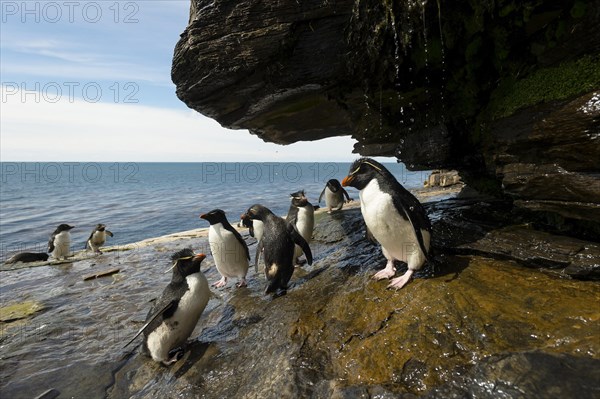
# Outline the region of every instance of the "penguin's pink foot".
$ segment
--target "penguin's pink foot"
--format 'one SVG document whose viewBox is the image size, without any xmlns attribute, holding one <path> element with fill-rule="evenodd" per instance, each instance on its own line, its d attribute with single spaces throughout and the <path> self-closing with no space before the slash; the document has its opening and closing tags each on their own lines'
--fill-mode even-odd
<svg viewBox="0 0 600 399">
<path fill-rule="evenodd" d="M 392 288 L 396 290 L 398 290 L 402 288 L 411 279 L 413 272 L 413 271 L 409 269 L 405 273 L 405 274 L 399 277 L 395 278 L 390 281 L 390 283 L 387 288 Z"/>
<path fill-rule="evenodd" d="M 385 269 L 381 270 L 371 277 L 376 280 L 387 279 L 393 277 L 396 271 L 395 267 L 393 266 L 393 262 L 388 262 L 386 265 Z"/>
<path fill-rule="evenodd" d="M 162 362 L 165 366 L 169 366 L 182 358 L 184 354 L 184 352 L 183 348 L 177 348 L 170 351 L 169 352 L 170 359 Z"/>
<path fill-rule="evenodd" d="M 227 283 L 227 279 L 226 277 L 222 277 L 219 281 L 213 283 L 212 286 L 219 288 L 225 286 Z"/>
<path fill-rule="evenodd" d="M 244 277 L 243 279 L 242 277 L 241 281 L 236 284 L 237 289 L 238 288 L 247 287 L 247 283 Z"/>
</svg>

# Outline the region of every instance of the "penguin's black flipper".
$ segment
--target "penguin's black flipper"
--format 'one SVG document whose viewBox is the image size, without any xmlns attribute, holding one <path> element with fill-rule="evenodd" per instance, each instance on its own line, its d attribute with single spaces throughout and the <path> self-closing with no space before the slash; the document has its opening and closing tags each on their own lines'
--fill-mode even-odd
<svg viewBox="0 0 600 399">
<path fill-rule="evenodd" d="M 303 251 L 306 257 L 307 263 L 312 266 L 312 253 L 308 243 L 306 241 L 296 229 L 294 225 L 288 224 L 288 231 L 291 237 L 295 244 L 299 245 Z"/>
<path fill-rule="evenodd" d="M 343 195 L 346 197 L 347 201 L 351 201 L 353 199 L 349 197 L 349 195 L 346 190 L 342 187 L 340 187 L 342 190 Z"/>
<path fill-rule="evenodd" d="M 255 257 L 255 265 L 254 263 L 255 272 L 258 273 L 258 266 L 260 255 L 264 246 L 262 240 L 261 241 L 257 243 L 257 245 Z"/>
<path fill-rule="evenodd" d="M 325 190 L 327 189 L 327 185 L 322 191 L 319 197 L 318 203 L 320 203 L 324 194 L 325 194 Z"/>
<path fill-rule="evenodd" d="M 408 190 L 398 184 L 400 192 L 392 196 L 395 208 L 403 211 L 405 216 L 409 220 L 417 238 L 420 248 L 428 261 L 430 260 L 428 253 L 425 247 L 424 241 L 421 229 L 424 229 L 431 233 L 431 224 L 429 218 L 428 218 L 422 205 Z"/>
<path fill-rule="evenodd" d="M 140 335 L 147 329 L 150 327 L 158 327 L 154 324 L 161 324 L 162 320 L 168 318 L 173 315 L 178 305 L 179 299 L 176 299 L 168 302 L 157 311 L 153 313 L 154 307 L 150 312 L 152 315 L 148 317 L 146 322 L 129 342 L 122 347 L 124 348 L 129 345 Z M 154 328 L 150 328 L 151 331 Z M 160 320 L 157 319 L 160 317 Z"/>
<path fill-rule="evenodd" d="M 91 250 L 91 246 L 89 245 L 91 240 L 92 240 L 93 235 L 96 230 L 93 230 L 85 244 L 84 249 L 85 250 L 87 250 L 89 247 Z"/>
<path fill-rule="evenodd" d="M 105 230 L 106 234 L 107 234 L 111 237 L 112 237 L 114 236 L 112 232 L 108 230 Z"/>
<path fill-rule="evenodd" d="M 224 228 L 231 232 L 240 243 L 244 249 L 247 259 L 250 260 L 250 256 L 248 247 L 245 241 L 242 237 L 240 233 L 228 223 L 223 223 Z"/>
<path fill-rule="evenodd" d="M 52 253 L 53 252 L 55 248 L 54 246 L 54 242 L 55 234 L 52 234 L 49 239 L 48 246 L 48 253 Z"/>
<path fill-rule="evenodd" d="M 233 232 L 236 238 L 240 243 L 244 249 L 247 258 L 248 260 L 252 259 L 250 257 L 249 250 L 247 244 L 243 238 L 242 238 L 240 233 L 237 230 L 233 229 Z"/>
</svg>

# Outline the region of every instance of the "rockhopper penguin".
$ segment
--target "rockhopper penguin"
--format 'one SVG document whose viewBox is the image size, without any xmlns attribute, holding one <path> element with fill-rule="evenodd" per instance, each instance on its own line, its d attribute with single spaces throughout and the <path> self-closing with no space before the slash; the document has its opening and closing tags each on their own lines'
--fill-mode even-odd
<svg viewBox="0 0 600 399">
<path fill-rule="evenodd" d="M 60 224 L 52 234 L 49 239 L 48 246 L 48 253 L 51 254 L 54 259 L 65 259 L 70 253 L 70 249 L 71 239 L 70 230 L 75 227 L 67 224 Z"/>
<path fill-rule="evenodd" d="M 208 238 L 211 251 L 216 267 L 222 278 L 211 285 L 217 287 L 224 287 L 227 283 L 227 279 L 235 277 L 239 280 L 236 287 L 243 287 L 247 285 L 245 278 L 248 270 L 250 257 L 248 248 L 246 243 L 238 231 L 234 229 L 228 221 L 224 211 L 219 209 L 215 209 L 199 217 L 206 220 L 210 223 Z"/>
<path fill-rule="evenodd" d="M 395 273 L 394 260 L 399 260 L 408 263 L 408 269 L 405 274 L 397 278 L 392 279 L 388 287 L 398 289 L 402 288 L 410 279 L 415 270 L 419 270 L 427 259 L 430 247 L 431 229 L 431 223 L 419 201 L 395 179 L 393 175 L 381 164 L 371 158 L 360 158 L 354 162 L 350 168 L 349 173 L 342 181 L 342 186 L 351 186 L 360 190 L 361 211 L 367 227 L 367 233 L 373 236 L 381 245 L 383 254 L 387 260 L 386 268 L 374 274 L 373 278 L 378 280 L 393 277 Z"/>
<path fill-rule="evenodd" d="M 92 232 L 86 243 L 85 249 L 91 249 L 96 253 L 100 254 L 101 252 L 99 248 L 104 245 L 107 236 L 113 237 L 113 233 L 108 230 L 106 230 L 106 226 L 103 224 L 98 224 Z"/>
<path fill-rule="evenodd" d="M 319 199 L 319 204 L 322 200 L 323 196 L 325 196 L 325 202 L 328 209 L 329 214 L 334 210 L 338 210 L 342 209 L 344 202 L 344 195 L 348 202 L 352 200 L 349 196 L 346 190 L 341 186 L 340 182 L 336 179 L 330 179 L 321 193 Z"/>
<path fill-rule="evenodd" d="M 199 319 L 209 300 L 210 292 L 206 278 L 200 270 L 200 265 L 205 258 L 204 254 L 195 255 L 192 250 L 188 248 L 175 253 L 171 258 L 173 262 L 171 281 L 164 290 L 162 294 L 156 301 L 146 317 L 146 323 L 138 332 L 125 346 L 134 341 L 140 334 L 144 334 L 143 352 L 148 355 L 155 361 L 168 366 L 183 357 L 183 346 L 192 333 Z"/>
<path fill-rule="evenodd" d="M 239 227 L 243 226 L 249 229 L 249 234 L 257 240 L 257 245 L 256 249 L 255 258 L 254 268 L 256 273 L 258 273 L 258 265 L 261 253 L 263 248 L 262 245 L 262 239 L 264 227 L 263 223 L 259 220 L 251 220 L 247 214 L 243 214 L 239 223 L 238 226 Z"/>
<path fill-rule="evenodd" d="M 291 200 L 291 204 L 286 219 L 300 234 L 309 245 L 312 240 L 312 237 L 314 225 L 314 209 L 312 205 L 308 200 L 303 189 L 294 193 L 290 194 Z M 298 265 L 300 264 L 299 258 L 302 254 L 302 248 L 298 245 L 296 245 L 294 255 L 294 263 Z"/>
<path fill-rule="evenodd" d="M 264 231 L 262 240 L 263 244 L 263 251 L 265 266 L 265 273 L 268 283 L 265 294 L 274 293 L 274 296 L 279 296 L 285 294 L 287 290 L 287 285 L 294 271 L 294 248 L 295 244 L 299 245 L 305 253 L 308 263 L 312 265 L 312 254 L 309 245 L 293 226 L 274 214 L 267 208 L 256 203 L 247 210 L 246 215 L 254 221 L 258 220 L 262 222 L 264 226 Z"/>
</svg>

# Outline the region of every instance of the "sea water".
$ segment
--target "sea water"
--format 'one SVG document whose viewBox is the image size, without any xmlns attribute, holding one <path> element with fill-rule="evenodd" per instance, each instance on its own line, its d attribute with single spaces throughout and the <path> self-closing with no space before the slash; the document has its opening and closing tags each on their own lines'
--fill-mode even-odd
<svg viewBox="0 0 600 399">
<path fill-rule="evenodd" d="M 224 209 L 231 224 L 237 223 L 241 214 L 255 203 L 263 204 L 279 215 L 286 215 L 290 204 L 289 194 L 304 188 L 311 204 L 317 205 L 320 194 L 329 178 L 341 180 L 349 172 L 350 163 L 319 162 L 185 163 L 163 163 L 31 162 L 1 162 L 0 211 L 0 261 L 16 251 L 45 252 L 48 237 L 59 224 L 66 223 L 76 226 L 72 231 L 72 250 L 84 249 L 85 243 L 96 224 L 104 223 L 115 236 L 107 240 L 107 245 L 125 244 L 152 237 L 208 226 L 198 215 L 216 208 Z M 406 188 L 413 189 L 421 187 L 429 172 L 409 172 L 402 163 L 390 163 L 385 165 Z M 358 200 L 358 192 L 353 188 L 346 188 L 351 197 Z"/>
</svg>

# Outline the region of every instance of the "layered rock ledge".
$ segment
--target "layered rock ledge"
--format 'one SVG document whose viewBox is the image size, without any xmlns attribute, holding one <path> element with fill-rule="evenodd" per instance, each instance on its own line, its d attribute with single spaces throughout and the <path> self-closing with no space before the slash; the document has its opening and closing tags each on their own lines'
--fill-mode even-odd
<svg viewBox="0 0 600 399">
<path fill-rule="evenodd" d="M 241 2 L 191 0 L 190 21 L 175 49 L 172 74 L 179 98 L 190 107 L 230 128 L 247 129 L 264 140 L 282 144 L 349 134 L 358 141 L 354 151 L 364 155 L 395 156 L 411 169 L 457 169 L 467 184 L 497 196 L 508 196 L 551 229 L 587 238 L 600 237 L 600 62 L 600 6 L 594 1 L 459 2 L 450 4 L 432 1 L 277 1 L 245 0 Z"/>
</svg>

